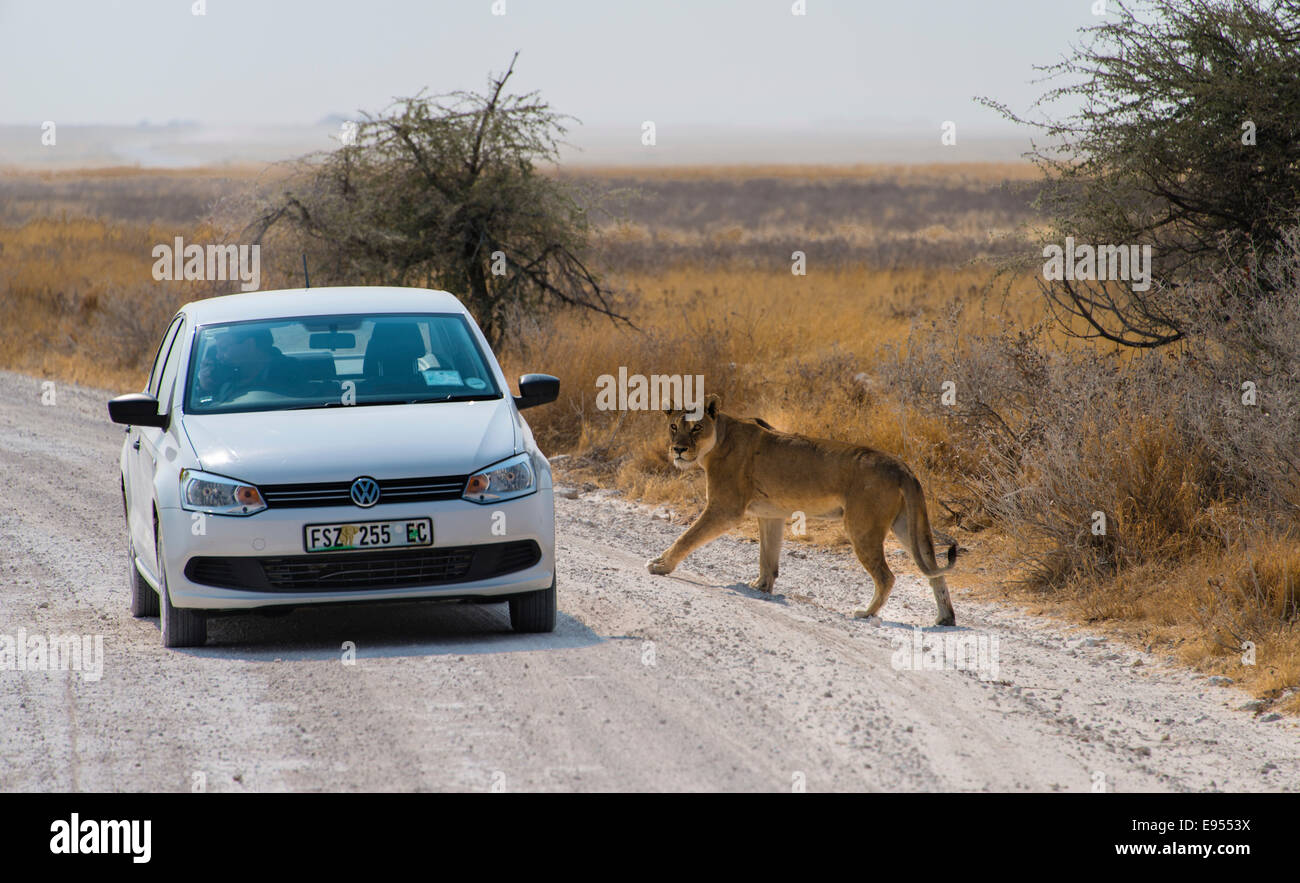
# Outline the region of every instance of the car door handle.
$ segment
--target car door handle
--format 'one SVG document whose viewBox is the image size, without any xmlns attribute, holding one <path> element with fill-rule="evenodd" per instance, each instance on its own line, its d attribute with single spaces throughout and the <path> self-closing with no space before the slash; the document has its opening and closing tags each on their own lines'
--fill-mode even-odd
<svg viewBox="0 0 1300 883">
<path fill-rule="evenodd" d="M 137 435 L 132 444 L 133 449 L 137 451 L 140 449 L 140 439 Z"/>
</svg>

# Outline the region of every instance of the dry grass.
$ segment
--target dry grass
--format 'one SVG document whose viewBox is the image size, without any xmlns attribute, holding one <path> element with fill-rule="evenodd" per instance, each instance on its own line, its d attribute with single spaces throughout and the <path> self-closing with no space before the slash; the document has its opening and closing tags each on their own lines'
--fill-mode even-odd
<svg viewBox="0 0 1300 883">
<path fill-rule="evenodd" d="M 1049 592 L 1040 585 L 1015 579 L 987 582 L 971 581 L 974 597 L 1009 598 L 1038 613 L 1079 621 L 1144 649 L 1173 655 L 1177 660 L 1204 673 L 1229 677 L 1265 702 L 1263 709 L 1300 715 L 1300 646 L 1295 625 L 1296 587 L 1300 585 L 1300 538 L 1249 528 L 1229 548 L 1200 552 L 1183 561 L 1145 563 L 1104 578 L 1078 577 Z M 989 554 L 1013 561 L 1022 545 L 1019 539 L 1003 534 L 989 539 Z"/>
<path fill-rule="evenodd" d="M 991 275 L 986 268 L 968 267 L 951 270 L 842 270 L 795 276 L 789 273 L 678 267 L 651 274 L 625 274 L 618 280 L 633 298 L 626 311 L 637 328 L 614 326 L 604 320 L 564 314 L 537 326 L 506 359 L 522 368 L 534 363 L 542 371 L 563 351 L 557 370 L 567 380 L 560 404 L 533 420 L 539 437 L 554 444 L 581 436 L 586 445 L 602 447 L 615 425 L 621 438 L 640 436 L 639 424 L 652 425 L 656 441 L 661 429 L 657 415 L 619 415 L 595 410 L 596 378 L 625 367 L 629 373 L 703 375 L 707 391 L 722 394 L 726 405 L 800 431 L 870 440 L 903 454 L 907 441 L 897 415 L 874 412 L 886 402 L 877 389 L 874 359 L 883 345 L 905 338 L 911 331 L 945 323 L 953 301 L 977 302 Z M 1040 318 L 1039 306 L 1026 284 L 1006 311 L 1026 322 Z M 985 316 L 988 322 L 1001 322 L 1001 314 Z M 815 388 L 823 398 L 808 399 Z"/>
<path fill-rule="evenodd" d="M 272 164 L 260 163 L 231 164 L 194 168 L 156 168 L 144 169 L 137 165 L 110 166 L 82 169 L 64 169 L 40 170 L 7 166 L 0 166 L 0 176 L 7 176 L 47 181 L 61 181 L 82 182 L 100 179 L 129 179 L 134 180 L 169 181 L 182 185 L 205 179 L 226 180 L 234 178 L 246 179 L 262 174 L 276 167 Z"/>
<path fill-rule="evenodd" d="M 179 305 L 201 294 L 192 287 L 153 281 L 151 250 L 155 243 L 169 241 L 173 230 L 84 218 L 68 219 L 38 218 L 17 227 L 0 227 L 0 292 L 0 365 L 11 370 L 127 391 L 140 388 L 159 335 Z"/>
<path fill-rule="evenodd" d="M 1272 468 L 1281 453 L 1293 451 L 1296 428 L 1285 416 L 1294 412 L 1280 391 L 1267 409 L 1242 407 L 1231 357 L 1219 363 L 1204 347 L 1140 354 L 1065 346 L 1013 330 L 990 337 L 938 333 L 898 351 L 900 359 L 882 361 L 881 371 L 894 388 L 908 392 L 920 413 L 943 422 L 942 445 L 954 454 L 920 456 L 943 472 L 940 485 L 953 495 L 948 506 L 968 528 L 993 534 L 996 545 L 1017 565 L 1005 590 L 1062 606 L 1071 616 L 1116 627 L 1146 644 L 1158 644 L 1209 671 L 1230 675 L 1282 706 L 1297 709 L 1293 690 L 1300 681 L 1300 617 L 1292 562 L 1300 557 L 1300 533 L 1295 529 L 1294 506 L 1300 495 L 1295 475 Z M 946 409 L 926 393 L 945 377 L 957 383 L 958 406 Z M 1256 665 L 1241 663 L 1242 644 L 1255 644 Z"/>
<path fill-rule="evenodd" d="M 973 259 L 1008 256 L 1024 250 L 1023 228 L 1036 221 L 1029 207 L 1037 192 L 1019 167 L 943 166 L 903 167 L 884 166 L 809 170 L 803 167 L 760 167 L 745 175 L 739 169 L 701 170 L 680 169 L 657 175 L 641 170 L 577 171 L 566 175 L 584 194 L 601 235 L 600 266 L 653 273 L 677 265 L 706 268 L 789 270 L 794 251 L 804 252 L 810 271 L 863 267 L 954 267 Z"/>
<path fill-rule="evenodd" d="M 804 181 L 835 181 L 852 180 L 891 181 L 906 184 L 995 186 L 1007 181 L 1035 181 L 1039 173 L 1032 163 L 1024 162 L 1003 163 L 937 163 L 908 165 L 894 164 L 818 165 L 796 164 L 737 165 L 703 165 L 655 167 L 582 165 L 570 170 L 561 170 L 559 174 L 571 176 L 616 179 L 710 181 L 722 180 L 743 181 L 771 178 Z"/>
<path fill-rule="evenodd" d="M 77 219 L 85 217 L 136 224 L 192 225 L 202 219 L 218 199 L 256 179 L 258 175 L 274 176 L 274 169 L 263 172 L 254 167 L 239 166 L 190 172 L 145 170 L 125 168 L 56 172 L 0 173 L 0 224 L 18 226 L 37 218 Z"/>
</svg>

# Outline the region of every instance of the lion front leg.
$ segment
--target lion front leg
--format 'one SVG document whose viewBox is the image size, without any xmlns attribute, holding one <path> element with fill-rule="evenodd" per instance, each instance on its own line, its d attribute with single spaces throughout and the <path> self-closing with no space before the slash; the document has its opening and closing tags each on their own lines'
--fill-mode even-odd
<svg viewBox="0 0 1300 883">
<path fill-rule="evenodd" d="M 670 573 L 687 557 L 696 549 L 708 543 L 735 525 L 739 518 L 729 512 L 707 506 L 696 520 L 667 550 L 657 557 L 647 562 L 647 568 L 651 574 L 663 575 Z"/>
<path fill-rule="evenodd" d="M 748 584 L 751 588 L 768 593 L 772 591 L 778 572 L 779 559 L 785 524 L 784 518 L 759 518 L 760 552 L 759 558 L 760 570 L 758 578 Z"/>
</svg>

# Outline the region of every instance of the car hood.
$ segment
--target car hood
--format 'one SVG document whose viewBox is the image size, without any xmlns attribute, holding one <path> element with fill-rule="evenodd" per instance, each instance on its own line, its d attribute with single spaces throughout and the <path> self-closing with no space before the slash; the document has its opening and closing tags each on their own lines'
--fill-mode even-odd
<svg viewBox="0 0 1300 883">
<path fill-rule="evenodd" d="M 467 474 L 512 455 L 518 449 L 515 416 L 507 398 L 496 400 L 194 415 L 183 415 L 182 424 L 203 470 L 258 484 L 305 483 L 349 480 L 365 474 L 379 479 Z"/>
</svg>

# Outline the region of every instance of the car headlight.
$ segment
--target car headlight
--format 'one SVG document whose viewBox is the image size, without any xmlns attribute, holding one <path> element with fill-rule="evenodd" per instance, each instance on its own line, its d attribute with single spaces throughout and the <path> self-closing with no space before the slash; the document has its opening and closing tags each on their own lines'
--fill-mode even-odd
<svg viewBox="0 0 1300 883">
<path fill-rule="evenodd" d="M 535 492 L 537 485 L 530 454 L 524 453 L 482 470 L 468 477 L 462 498 L 471 502 L 488 504 L 523 496 Z"/>
<path fill-rule="evenodd" d="M 191 469 L 181 471 L 181 502 L 184 509 L 218 515 L 246 516 L 262 511 L 268 507 L 257 488 L 249 484 Z"/>
</svg>

